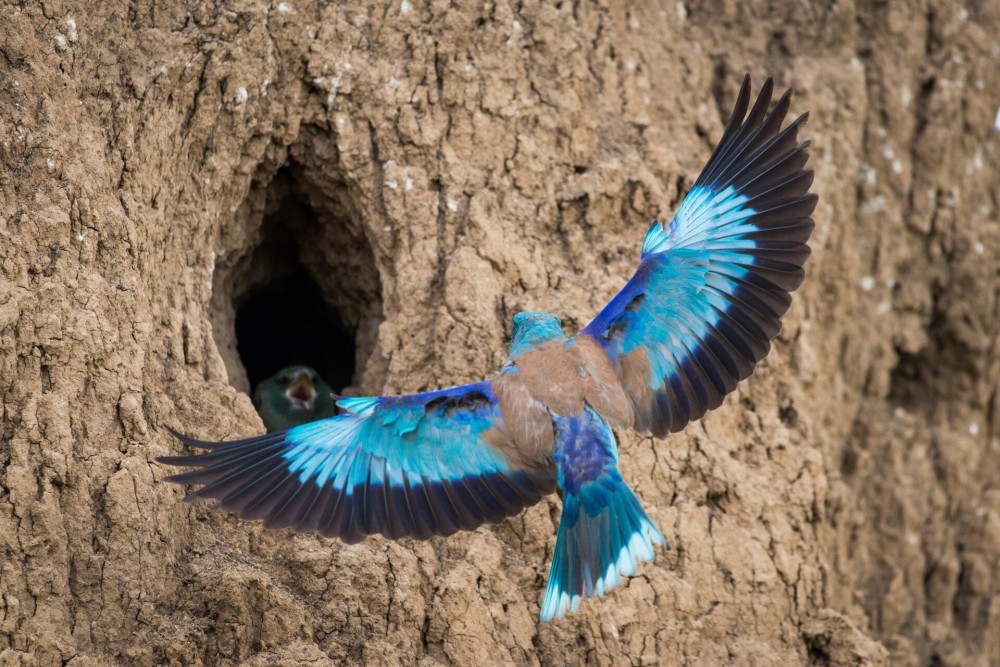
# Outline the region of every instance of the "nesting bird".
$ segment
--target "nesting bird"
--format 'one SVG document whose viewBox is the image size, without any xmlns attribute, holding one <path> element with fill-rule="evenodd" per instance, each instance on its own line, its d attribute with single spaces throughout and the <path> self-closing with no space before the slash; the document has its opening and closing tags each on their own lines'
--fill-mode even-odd
<svg viewBox="0 0 1000 667">
<path fill-rule="evenodd" d="M 284 368 L 258 384 L 253 397 L 255 407 L 260 415 L 268 432 L 285 430 L 334 415 L 336 411 L 333 391 L 313 368 L 306 366 L 297 365 Z"/>
<path fill-rule="evenodd" d="M 160 458 L 163 463 L 198 468 L 169 478 L 176 483 L 203 485 L 187 498 L 210 498 L 246 519 L 263 519 L 265 527 L 312 531 L 352 543 L 377 533 L 389 538 L 445 536 L 514 515 L 558 489 L 562 498 L 562 513 L 540 617 L 544 622 L 576 609 L 582 599 L 607 592 L 636 571 L 638 561 L 652 561 L 666 541 L 619 472 L 615 432 L 630 428 L 661 437 L 717 408 L 765 355 L 804 273 L 817 196 L 809 193 L 814 174 L 806 168 L 808 144 L 797 141 L 805 115 L 780 128 L 789 108 L 789 90 L 768 114 L 773 82 L 766 81 L 748 116 L 750 85 L 747 76 L 724 134 L 698 179 L 669 223 L 654 221 L 645 238 L 637 271 L 615 298 L 579 334 L 567 338 L 555 314 L 523 312 L 514 316 L 509 359 L 496 376 L 482 382 L 414 395 L 339 399 L 343 414 L 262 436 L 230 442 L 201 442 L 175 433 L 187 445 L 211 450 L 203 455 Z"/>
</svg>

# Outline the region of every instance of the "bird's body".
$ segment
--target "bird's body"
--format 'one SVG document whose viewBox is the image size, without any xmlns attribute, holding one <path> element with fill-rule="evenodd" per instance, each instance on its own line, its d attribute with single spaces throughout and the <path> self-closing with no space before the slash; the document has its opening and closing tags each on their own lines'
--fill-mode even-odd
<svg viewBox="0 0 1000 667">
<path fill-rule="evenodd" d="M 174 476 L 171 481 L 204 484 L 188 498 L 218 498 L 221 506 L 272 528 L 290 527 L 356 542 L 371 534 L 422 539 L 503 520 L 558 489 L 564 502 L 546 594 L 539 608 L 542 621 L 560 617 L 586 597 L 601 595 L 655 556 L 654 545 L 667 543 L 620 475 L 615 433 L 632 427 L 661 437 L 716 408 L 767 352 L 794 290 L 802 281 L 816 198 L 808 193 L 813 173 L 804 169 L 807 152 L 795 138 L 804 116 L 780 130 L 789 105 L 787 93 L 767 115 L 771 86 L 768 81 L 748 117 L 749 83 L 746 79 L 729 126 L 706 167 L 668 226 L 655 221 L 646 236 L 639 269 L 617 296 L 580 334 L 567 339 L 556 315 L 519 312 L 514 318 L 509 360 L 491 380 L 423 394 L 340 399 L 344 414 L 259 437 L 223 443 L 201 442 L 177 435 L 187 444 L 212 450 L 207 454 L 161 460 L 200 469 Z"/>
<path fill-rule="evenodd" d="M 306 366 L 297 365 L 284 368 L 272 376 L 260 382 L 254 393 L 254 404 L 268 432 L 285 430 L 304 424 L 333 416 L 336 412 L 336 406 L 332 390 L 313 368 Z"/>
<path fill-rule="evenodd" d="M 515 316 L 510 357 L 502 372 L 490 382 L 502 415 L 518 416 L 510 421 L 522 426 L 506 435 L 518 453 L 529 453 L 547 475 L 555 478 L 564 503 L 547 591 L 540 612 L 543 620 L 559 617 L 568 609 L 575 610 L 582 598 L 600 594 L 618 584 L 620 575 L 631 576 L 635 571 L 637 560 L 654 560 L 653 544 L 666 545 L 666 541 L 619 474 L 617 447 L 613 429 L 626 430 L 632 421 L 628 399 L 609 357 L 595 340 L 585 333 L 567 340 L 557 317 L 546 313 L 520 313 Z"/>
</svg>

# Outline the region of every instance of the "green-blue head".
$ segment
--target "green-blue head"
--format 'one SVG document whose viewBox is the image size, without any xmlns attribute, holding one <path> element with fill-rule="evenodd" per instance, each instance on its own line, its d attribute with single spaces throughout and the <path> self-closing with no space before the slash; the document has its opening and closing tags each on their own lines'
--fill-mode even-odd
<svg viewBox="0 0 1000 667">
<path fill-rule="evenodd" d="M 509 355 L 511 359 L 537 348 L 550 341 L 565 339 L 560 318 L 552 314 L 541 312 L 519 312 L 514 316 L 511 336 L 512 340 Z"/>
<path fill-rule="evenodd" d="M 336 413 L 334 397 L 331 389 L 315 370 L 307 366 L 297 365 L 284 368 L 273 376 L 259 383 L 254 396 L 254 403 L 269 433 L 284 430 L 310 422 L 332 416 Z"/>
</svg>

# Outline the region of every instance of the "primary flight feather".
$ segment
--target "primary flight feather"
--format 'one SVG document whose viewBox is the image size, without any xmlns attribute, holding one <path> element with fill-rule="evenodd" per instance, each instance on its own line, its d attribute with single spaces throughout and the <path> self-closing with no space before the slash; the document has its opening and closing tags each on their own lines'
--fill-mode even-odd
<svg viewBox="0 0 1000 667">
<path fill-rule="evenodd" d="M 635 572 L 638 561 L 653 561 L 656 547 L 667 542 L 619 473 L 615 432 L 630 428 L 660 436 L 677 431 L 719 404 L 766 354 L 802 278 L 817 197 L 809 192 L 814 174 L 805 168 L 808 147 L 797 136 L 806 114 L 780 128 L 789 109 L 790 90 L 769 111 L 773 84 L 768 78 L 748 115 L 751 82 L 746 76 L 730 121 L 706 166 L 668 225 L 655 221 L 646 235 L 637 272 L 616 297 L 576 337 L 566 337 L 555 314 L 523 312 L 514 316 L 509 360 L 494 378 L 478 383 L 415 395 L 339 399 L 342 414 L 262 436 L 230 442 L 203 442 L 175 433 L 186 445 L 211 450 L 202 455 L 159 458 L 161 462 L 198 469 L 167 478 L 176 483 L 201 485 L 187 499 L 210 498 L 246 519 L 263 519 L 266 529 L 289 527 L 355 543 L 376 532 L 389 538 L 442 536 L 504 520 L 558 489 L 564 503 L 546 591 L 540 607 L 541 621 L 561 617 L 587 597 L 601 595 Z"/>
</svg>

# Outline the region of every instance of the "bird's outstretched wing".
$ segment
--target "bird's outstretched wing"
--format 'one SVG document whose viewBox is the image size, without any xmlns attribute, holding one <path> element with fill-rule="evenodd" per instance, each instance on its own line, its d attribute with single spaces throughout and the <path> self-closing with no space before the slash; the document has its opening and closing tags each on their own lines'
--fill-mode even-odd
<svg viewBox="0 0 1000 667">
<path fill-rule="evenodd" d="M 792 293 L 804 279 L 803 265 L 811 252 L 806 243 L 813 229 L 812 213 L 818 197 L 809 193 L 814 174 L 805 168 L 808 142 L 799 144 L 796 134 L 808 115 L 802 115 L 782 130 L 781 125 L 787 113 L 791 91 L 786 92 L 768 115 L 773 83 L 768 78 L 749 114 L 750 76 L 745 77 L 732 117 L 706 166 L 668 225 L 655 221 L 644 239 L 641 262 L 633 278 L 581 333 L 595 338 L 611 357 L 632 404 L 637 430 L 661 435 L 677 431 L 715 407 L 748 376 L 769 350 L 770 340 L 780 332 L 780 317 L 788 310 Z"/>
<path fill-rule="evenodd" d="M 266 528 L 290 527 L 299 531 L 315 531 L 353 543 L 378 532 L 390 538 L 409 536 L 420 539 L 472 529 L 485 522 L 497 522 L 537 502 L 555 489 L 555 466 L 520 460 L 509 438 L 489 381 L 427 393 L 403 396 L 340 399 L 343 414 L 276 433 L 230 442 L 202 442 L 173 433 L 188 445 L 212 450 L 202 455 L 159 458 L 162 463 L 201 468 L 167 478 L 170 482 L 204 484 L 186 499 L 217 498 L 221 507 L 249 519 L 263 519 Z"/>
</svg>

